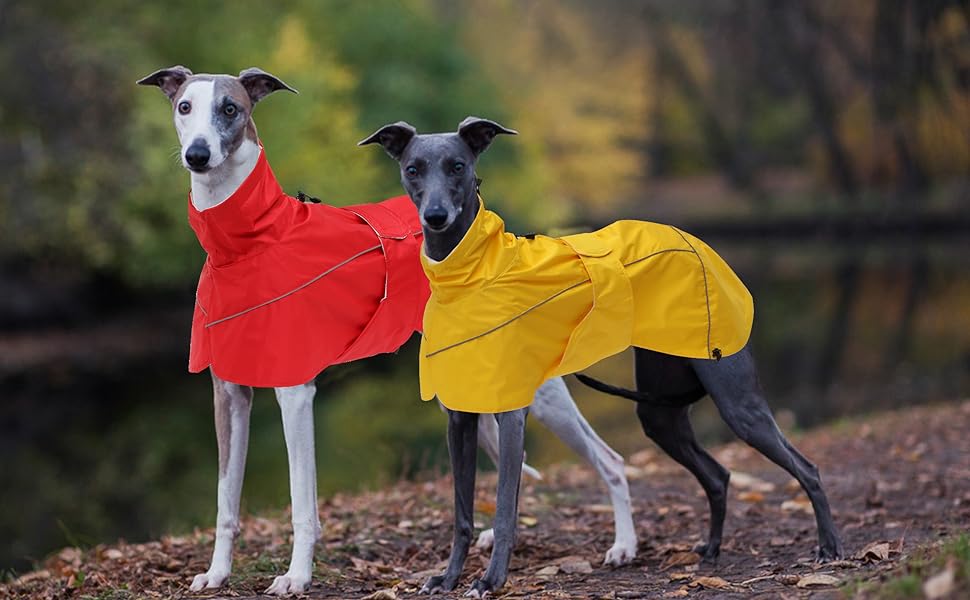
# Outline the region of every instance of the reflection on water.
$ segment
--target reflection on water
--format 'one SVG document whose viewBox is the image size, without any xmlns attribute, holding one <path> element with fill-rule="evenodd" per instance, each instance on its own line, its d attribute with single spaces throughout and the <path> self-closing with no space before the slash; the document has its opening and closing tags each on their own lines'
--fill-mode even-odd
<svg viewBox="0 0 970 600">
<path fill-rule="evenodd" d="M 217 464 L 209 376 L 186 374 L 182 357 L 172 357 L 95 373 L 68 365 L 6 377 L 0 413 L 4 470 L 0 499 L 0 567 L 22 569 L 51 550 L 66 544 L 93 544 L 123 537 L 132 541 L 214 523 Z M 847 293 L 842 253 L 823 248 L 787 254 L 784 248 L 718 247 L 741 273 L 756 295 L 756 326 L 753 341 L 771 403 L 789 426 L 807 426 L 844 415 L 913 402 L 962 397 L 970 387 L 970 272 L 957 251 L 926 248 L 926 273 L 917 273 L 890 250 L 866 253 Z M 417 344 L 413 340 L 397 354 L 332 369 L 317 382 L 316 433 L 320 490 L 324 495 L 445 469 L 444 420 L 435 404 L 419 402 L 416 373 Z M 278 410 L 271 391 L 261 390 L 255 398 L 243 510 L 281 509 L 288 504 L 286 456 Z M 570 381 L 582 409 L 605 439 L 626 455 L 648 444 L 634 419 L 629 401 L 599 396 Z M 529 434 L 529 461 L 538 465 L 574 457 L 547 432 L 531 422 Z M 594 367 L 592 373 L 623 385 L 631 381 L 629 356 L 625 353 Z M 707 402 L 694 411 L 698 433 L 710 443 L 727 435 Z M 833 376 L 830 386 L 818 383 L 827 374 Z M 833 368 L 830 353 L 839 354 Z"/>
</svg>

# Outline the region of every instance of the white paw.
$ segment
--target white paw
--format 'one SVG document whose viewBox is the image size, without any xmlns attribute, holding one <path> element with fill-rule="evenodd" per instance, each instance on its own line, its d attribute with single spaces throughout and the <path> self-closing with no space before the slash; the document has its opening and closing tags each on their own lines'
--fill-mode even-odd
<svg viewBox="0 0 970 600">
<path fill-rule="evenodd" d="M 637 544 L 634 542 L 630 543 L 616 542 L 612 548 L 606 553 L 603 565 L 618 567 L 632 562 L 636 555 L 636 550 Z"/>
<path fill-rule="evenodd" d="M 265 590 L 265 594 L 281 596 L 283 595 L 298 594 L 305 592 L 309 585 L 311 577 L 297 576 L 287 573 L 287 574 L 276 577 L 271 585 Z"/>
<path fill-rule="evenodd" d="M 195 576 L 189 589 L 193 592 L 197 592 L 206 589 L 212 589 L 222 587 L 228 578 L 229 574 L 228 572 L 211 571 Z"/>
<path fill-rule="evenodd" d="M 491 594 L 487 591 L 484 592 L 484 594 L 481 594 L 478 589 L 470 588 L 464 595 L 464 597 L 479 598 L 488 598 Z"/>
<path fill-rule="evenodd" d="M 483 550 L 487 550 L 493 546 L 494 540 L 494 530 L 490 528 L 481 532 L 475 544 L 476 548 Z"/>
</svg>

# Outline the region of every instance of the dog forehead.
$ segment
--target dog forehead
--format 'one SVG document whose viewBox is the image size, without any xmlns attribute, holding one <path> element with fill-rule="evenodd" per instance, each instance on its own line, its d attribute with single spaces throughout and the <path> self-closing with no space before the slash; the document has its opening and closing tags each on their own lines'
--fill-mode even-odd
<svg viewBox="0 0 970 600">
<path fill-rule="evenodd" d="M 474 155 L 466 143 L 455 133 L 437 133 L 435 134 L 420 134 L 415 136 L 405 149 L 405 159 L 421 158 L 427 160 L 437 160 L 449 158 L 462 158 L 466 160 L 474 160 Z"/>
<path fill-rule="evenodd" d="M 174 97 L 174 104 L 178 103 L 184 97 L 196 95 L 196 91 L 203 87 L 195 84 L 211 84 L 212 99 L 217 102 L 226 97 L 230 98 L 237 104 L 251 109 L 251 102 L 248 93 L 236 77 L 228 75 L 196 74 L 186 79 L 177 91 Z"/>
</svg>

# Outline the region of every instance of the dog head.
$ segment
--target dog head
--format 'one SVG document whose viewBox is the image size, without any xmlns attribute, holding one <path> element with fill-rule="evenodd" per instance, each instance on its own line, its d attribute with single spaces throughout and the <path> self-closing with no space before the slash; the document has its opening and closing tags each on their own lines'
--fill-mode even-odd
<svg viewBox="0 0 970 600">
<path fill-rule="evenodd" d="M 489 146 L 496 135 L 518 133 L 489 120 L 469 116 L 460 125 L 456 133 L 418 134 L 414 127 L 404 122 L 390 123 L 362 141 L 358 145 L 378 143 L 399 163 L 402 184 L 417 207 L 422 226 L 435 233 L 447 231 L 471 202 L 477 202 L 477 182 L 474 168 L 478 158 Z"/>
<path fill-rule="evenodd" d="M 158 86 L 172 102 L 175 126 L 180 142 L 183 167 L 197 173 L 205 173 L 221 165 L 246 140 L 257 142 L 256 128 L 251 115 L 256 103 L 269 94 L 280 89 L 297 92 L 278 78 L 257 68 L 246 69 L 237 76 L 225 75 L 195 74 L 180 65 L 157 71 L 137 82 L 137 84 Z"/>
</svg>

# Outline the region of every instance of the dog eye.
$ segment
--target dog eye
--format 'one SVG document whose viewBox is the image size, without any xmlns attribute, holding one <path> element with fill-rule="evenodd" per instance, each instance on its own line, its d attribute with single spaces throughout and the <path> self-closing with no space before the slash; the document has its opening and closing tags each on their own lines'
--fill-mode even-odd
<svg viewBox="0 0 970 600">
<path fill-rule="evenodd" d="M 418 173 L 418 171 L 416 167 L 412 165 L 413 166 L 408 166 L 405 170 L 406 174 L 410 177 L 415 177 Z"/>
<path fill-rule="evenodd" d="M 184 115 L 189 113 L 191 109 L 191 105 L 188 101 L 183 101 L 178 104 L 178 112 Z"/>
<path fill-rule="evenodd" d="M 464 163 L 458 162 L 456 162 L 453 166 L 452 168 L 453 172 L 457 174 L 462 172 L 464 168 Z"/>
<path fill-rule="evenodd" d="M 233 104 L 229 104 L 225 106 L 224 110 L 224 114 L 227 116 L 231 117 L 235 115 L 237 111 L 236 107 Z"/>
</svg>

